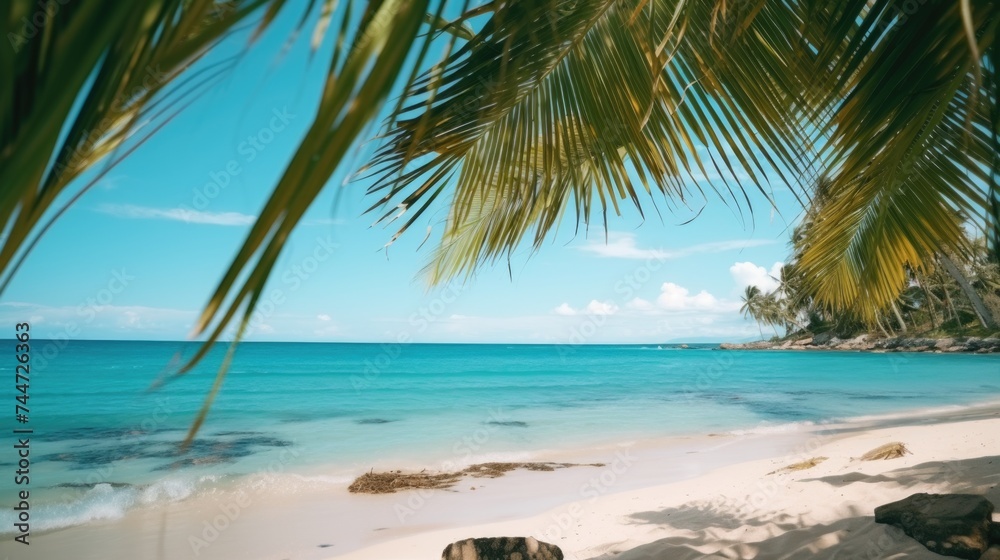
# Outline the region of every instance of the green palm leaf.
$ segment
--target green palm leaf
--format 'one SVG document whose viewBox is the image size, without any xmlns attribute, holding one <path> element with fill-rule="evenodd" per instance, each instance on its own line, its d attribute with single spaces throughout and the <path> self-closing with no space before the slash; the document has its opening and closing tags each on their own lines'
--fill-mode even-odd
<svg viewBox="0 0 1000 560">
<path fill-rule="evenodd" d="M 566 213 L 588 224 L 594 212 L 619 211 L 619 201 L 627 200 L 642 212 L 644 194 L 660 194 L 683 204 L 699 177 L 717 172 L 723 178 L 717 186 L 737 206 L 749 202 L 743 189 L 757 189 L 766 194 L 768 176 L 803 164 L 804 127 L 797 116 L 803 114 L 796 76 L 776 59 L 792 61 L 803 55 L 792 38 L 801 22 L 794 12 L 762 2 L 741 3 L 739 7 L 686 2 L 594 0 L 573 2 L 547 1 L 500 5 L 478 35 L 409 88 L 381 149 L 367 170 L 377 179 L 370 192 L 381 196 L 373 208 L 384 207 L 383 221 L 410 214 L 393 239 L 409 228 L 456 179 L 444 239 L 428 268 L 433 283 L 473 271 L 477 263 L 507 256 L 530 232 L 536 249 Z M 706 156 L 700 146 L 712 148 Z"/>
<path fill-rule="evenodd" d="M 0 73 L 13 78 L 0 91 L 0 194 L 0 223 L 5 224 L 7 236 L 0 248 L 0 292 L 7 285 L 23 259 L 48 226 L 38 227 L 49 211 L 59 216 L 66 207 L 56 208 L 54 203 L 83 172 L 104 161 L 104 168 L 70 198 L 72 202 L 214 82 L 225 68 L 225 64 L 206 67 L 196 74 L 178 78 L 228 32 L 264 4 L 264 0 L 219 3 L 203 0 L 155 0 L 123 3 L 98 0 L 48 11 L 41 28 L 26 28 L 22 21 L 36 19 L 37 2 L 17 0 L 0 7 L 0 20 L 5 21 L 11 48 L 0 49 Z"/>
<path fill-rule="evenodd" d="M 990 121 L 997 108 L 996 89 L 982 75 L 984 68 L 994 68 L 993 60 L 986 64 L 967 46 L 966 26 L 959 3 L 928 3 L 901 22 L 891 3 L 878 2 L 846 38 L 850 46 L 831 65 L 845 87 L 829 94 L 831 132 L 823 166 L 831 170 L 825 202 L 807 232 L 799 263 L 806 281 L 820 305 L 841 312 L 853 310 L 868 321 L 894 301 L 905 287 L 908 266 L 920 271 L 935 253 L 943 250 L 968 251 L 958 215 L 978 216 L 986 207 L 992 170 L 996 173 L 996 125 Z M 979 54 L 992 49 L 999 23 L 993 2 L 979 2 L 971 6 Z"/>
</svg>

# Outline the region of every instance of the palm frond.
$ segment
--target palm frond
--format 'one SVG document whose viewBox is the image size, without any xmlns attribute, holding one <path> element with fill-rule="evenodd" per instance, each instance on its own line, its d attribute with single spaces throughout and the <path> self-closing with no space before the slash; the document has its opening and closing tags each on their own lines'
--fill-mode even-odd
<svg viewBox="0 0 1000 560">
<path fill-rule="evenodd" d="M 262 210 L 244 243 L 196 323 L 194 335 L 205 335 L 203 346 L 175 373 L 182 376 L 206 355 L 234 321 L 238 321 L 239 333 L 244 332 L 257 300 L 261 297 L 272 269 L 289 235 L 341 163 L 364 129 L 373 119 L 395 83 L 417 38 L 431 0 L 386 0 L 370 3 L 348 24 L 342 25 L 320 103 L 312 124 Z M 211 403 L 211 395 L 198 416 L 203 419 Z M 217 375 L 216 388 L 227 372 L 224 366 Z M 428 45 L 434 36 L 428 35 L 424 43 Z M 444 4 L 437 3 L 438 17 Z M 195 433 L 193 428 L 188 437 L 189 442 Z"/>
<path fill-rule="evenodd" d="M 500 5 L 478 35 L 412 85 L 386 136 L 387 141 L 366 171 L 376 178 L 370 193 L 380 195 L 372 209 L 383 208 L 380 222 L 407 216 L 392 240 L 409 228 L 456 179 L 443 246 L 434 253 L 430 278 L 434 283 L 474 270 L 477 263 L 495 260 L 511 252 L 533 229 L 532 244 L 536 249 L 565 214 L 588 224 L 595 213 L 619 212 L 619 201 L 627 200 L 643 212 L 645 195 L 663 194 L 668 203 L 685 204 L 693 186 L 705 175 L 719 175 L 718 189 L 737 206 L 750 205 L 745 190 L 767 191 L 768 176 L 802 165 L 806 132 L 797 116 L 802 114 L 795 73 L 782 65 L 803 56 L 794 38 L 801 23 L 794 13 L 762 1 L 735 5 L 657 1 L 586 0 L 573 1 L 511 2 Z"/>
<path fill-rule="evenodd" d="M 71 203 L 213 83 L 228 66 L 225 62 L 203 68 L 200 72 L 180 78 L 188 68 L 263 4 L 265 0 L 229 1 L 225 2 L 166 0 L 124 3 L 104 1 L 73 3 L 48 12 L 43 26 L 28 37 L 21 21 L 30 21 L 38 3 L 22 0 L 6 3 L 3 15 L 12 49 L 0 49 L 0 72 L 12 78 L 0 91 L 0 185 L 0 220 L 7 235 L 0 250 L 0 293 L 6 287 L 19 265 L 46 228 L 38 225 L 80 174 L 104 162 L 104 167 L 70 199 Z"/>
<path fill-rule="evenodd" d="M 979 75 L 982 62 L 968 47 L 962 15 L 958 3 L 928 3 L 902 21 L 885 3 L 876 3 L 885 10 L 872 9 L 855 32 L 864 38 L 846 38 L 856 46 L 837 61 L 836 67 L 847 93 L 832 113 L 831 133 L 824 164 L 830 171 L 827 200 L 808 230 L 799 264 L 820 305 L 842 311 L 853 310 L 869 320 L 898 297 L 905 287 L 908 266 L 919 271 L 935 253 L 946 249 L 966 252 L 960 216 L 978 216 L 986 208 L 988 187 L 996 162 L 992 113 L 996 107 L 996 92 L 984 87 Z M 972 16 L 977 25 L 978 53 L 992 48 L 998 23 L 991 1 L 975 4 Z"/>
</svg>

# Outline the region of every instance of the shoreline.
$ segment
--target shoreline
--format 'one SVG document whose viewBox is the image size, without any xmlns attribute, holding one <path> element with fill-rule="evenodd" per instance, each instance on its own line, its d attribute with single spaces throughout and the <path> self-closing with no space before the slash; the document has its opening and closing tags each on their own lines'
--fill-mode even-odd
<svg viewBox="0 0 1000 560">
<path fill-rule="evenodd" d="M 909 337 L 884 338 L 874 337 L 864 334 L 853 338 L 843 339 L 830 335 L 820 335 L 775 341 L 758 341 L 742 343 L 734 343 L 724 342 L 719 344 L 718 350 L 801 350 L 882 352 L 965 353 L 985 354 L 1000 353 L 1000 337 L 957 337 L 935 338 Z"/>
<path fill-rule="evenodd" d="M 819 439 L 808 438 L 808 447 L 786 455 L 734 463 L 694 478 L 614 493 L 566 504 L 534 516 L 488 524 L 444 528 L 380 544 L 346 554 L 328 556 L 329 560 L 436 558 L 446 544 L 471 537 L 528 536 L 560 546 L 569 560 L 638 560 L 666 557 L 683 560 L 702 558 L 777 558 L 904 557 L 929 560 L 942 558 L 894 528 L 874 523 L 873 508 L 918 492 L 968 492 L 982 494 L 995 503 L 1000 503 L 1000 454 L 995 435 L 1000 429 L 1000 403 L 953 411 L 942 411 L 930 418 L 900 417 L 886 425 L 876 419 L 838 425 Z M 905 441 L 912 453 L 899 459 L 861 462 L 859 456 L 884 442 Z M 807 456 L 827 456 L 813 468 L 791 471 L 784 469 Z"/>
<path fill-rule="evenodd" d="M 887 467 L 946 458 L 927 448 L 957 438 L 944 436 L 929 439 L 924 431 L 945 429 L 951 435 L 971 426 L 989 426 L 988 434 L 1000 433 L 1000 403 L 992 402 L 969 406 L 951 406 L 856 418 L 844 422 L 782 426 L 778 432 L 757 431 L 665 437 L 556 452 L 538 459 L 573 462 L 604 462 L 607 466 L 593 469 L 584 467 L 546 472 L 515 471 L 495 479 L 466 479 L 452 490 L 410 490 L 387 495 L 351 495 L 343 482 L 323 484 L 284 494 L 270 487 L 244 489 L 243 496 L 227 492 L 188 499 L 158 507 L 131 511 L 120 519 L 94 522 L 34 535 L 33 547 L 39 558 L 71 553 L 78 558 L 109 558 L 108 541 L 116 541 L 115 551 L 145 551 L 150 558 L 230 558 L 234 557 L 288 559 L 437 557 L 447 543 L 470 537 L 507 535 L 531 536 L 563 546 L 568 558 L 601 558 L 595 543 L 567 533 L 554 541 L 546 537 L 546 530 L 568 531 L 557 521 L 569 514 L 581 528 L 580 535 L 600 534 L 610 542 L 622 535 L 600 529 L 615 511 L 655 495 L 669 502 L 739 480 L 749 489 L 761 482 L 770 488 L 766 473 L 820 454 L 832 459 L 809 470 L 770 476 L 793 481 L 838 465 L 837 452 L 826 450 L 847 441 L 870 440 L 869 448 L 890 441 L 875 434 L 886 432 L 900 433 L 915 455 L 885 463 Z M 222 519 L 223 531 L 206 531 L 207 526 Z M 426 552 L 414 555 L 410 546 L 417 546 Z M 625 535 L 638 547 L 638 537 Z"/>
</svg>

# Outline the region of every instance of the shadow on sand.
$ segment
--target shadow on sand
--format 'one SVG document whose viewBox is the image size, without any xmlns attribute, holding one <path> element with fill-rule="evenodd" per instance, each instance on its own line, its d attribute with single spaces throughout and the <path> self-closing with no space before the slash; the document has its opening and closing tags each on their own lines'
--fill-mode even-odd
<svg viewBox="0 0 1000 560">
<path fill-rule="evenodd" d="M 669 537 L 627 550 L 612 550 L 588 560 L 691 560 L 704 558 L 719 559 L 811 559 L 815 558 L 860 560 L 877 559 L 889 560 L 906 558 L 936 560 L 943 558 L 931 552 L 896 528 L 874 523 L 873 510 L 879 503 L 862 508 L 819 503 L 816 508 L 832 508 L 840 510 L 840 519 L 830 524 L 808 524 L 799 517 L 781 513 L 744 512 L 723 503 L 693 502 L 682 506 L 635 513 L 630 517 L 633 523 L 688 533 L 684 536 Z M 941 492 L 982 494 L 996 504 L 1000 504 L 1000 456 L 987 456 L 973 459 L 947 462 L 940 461 L 928 462 L 875 475 L 855 472 L 788 482 L 793 492 L 797 484 L 823 484 L 838 488 L 859 484 L 895 485 L 900 489 L 913 488 L 913 492 L 924 491 L 931 484 Z"/>
</svg>

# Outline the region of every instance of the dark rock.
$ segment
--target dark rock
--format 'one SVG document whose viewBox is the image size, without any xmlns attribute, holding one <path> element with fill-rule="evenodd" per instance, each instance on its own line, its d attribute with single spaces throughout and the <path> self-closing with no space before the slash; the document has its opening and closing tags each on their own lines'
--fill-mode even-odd
<svg viewBox="0 0 1000 560">
<path fill-rule="evenodd" d="M 971 337 L 966 340 L 964 344 L 967 350 L 971 352 L 982 352 L 980 353 L 992 352 L 1000 350 L 1000 338 L 985 338 Z"/>
<path fill-rule="evenodd" d="M 973 560 L 977 560 L 988 549 L 991 526 L 991 518 L 994 507 L 992 503 L 982 496 L 966 494 L 934 494 L 918 493 L 899 501 L 875 507 L 875 521 L 899 527 L 907 534 L 935 553 Z"/>
<path fill-rule="evenodd" d="M 765 341 L 755 341 L 757 342 L 739 343 L 721 343 L 718 348 L 725 350 L 734 350 L 757 349 L 767 349 L 774 346 L 771 342 Z"/>
<path fill-rule="evenodd" d="M 992 522 L 990 529 L 990 541 L 996 545 L 1000 545 L 1000 523 Z"/>
<path fill-rule="evenodd" d="M 832 341 L 832 340 L 836 338 L 832 333 L 827 332 L 825 333 L 820 333 L 814 336 L 812 340 L 812 344 L 818 346 L 825 345 Z"/>
<path fill-rule="evenodd" d="M 968 350 L 972 351 L 977 350 L 980 346 L 982 339 L 978 337 L 969 337 L 965 339 L 964 344 Z"/>
<path fill-rule="evenodd" d="M 563 560 L 563 553 L 557 546 L 547 543 L 538 541 L 531 537 L 497 537 L 495 538 L 484 538 L 468 539 L 450 544 L 445 548 L 442 554 L 442 560 Z"/>
</svg>

